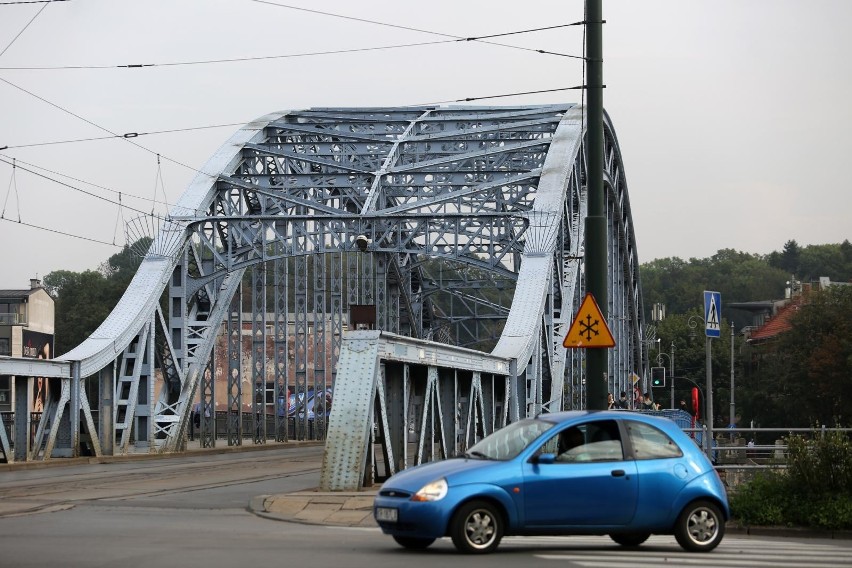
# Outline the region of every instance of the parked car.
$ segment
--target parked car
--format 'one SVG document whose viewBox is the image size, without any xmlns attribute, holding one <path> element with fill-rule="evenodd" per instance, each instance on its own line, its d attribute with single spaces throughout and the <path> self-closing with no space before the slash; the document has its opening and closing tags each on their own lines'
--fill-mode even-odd
<svg viewBox="0 0 852 568">
<path fill-rule="evenodd" d="M 384 533 L 391 535 L 398 544 L 409 549 L 424 549 L 440 538 L 449 536 L 460 553 L 488 553 L 496 549 L 504 535 L 536 535 L 607 534 L 618 544 L 632 547 L 640 545 L 652 534 L 672 534 L 686 551 L 706 552 L 715 548 L 723 538 L 730 512 L 725 487 L 712 465 L 698 447 L 673 421 L 664 418 L 619 411 L 574 411 L 542 415 L 510 424 L 472 446 L 463 456 L 406 469 L 392 476 L 382 485 L 374 502 L 373 515 Z"/>
</svg>

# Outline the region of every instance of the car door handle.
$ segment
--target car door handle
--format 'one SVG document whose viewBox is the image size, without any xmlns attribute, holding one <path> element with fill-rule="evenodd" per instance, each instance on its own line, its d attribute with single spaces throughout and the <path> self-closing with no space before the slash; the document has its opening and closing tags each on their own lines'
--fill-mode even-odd
<svg viewBox="0 0 852 568">
<path fill-rule="evenodd" d="M 614 477 L 621 477 L 625 476 L 625 471 L 620 469 L 616 469 L 618 470 L 612 470 L 610 474 Z"/>
</svg>

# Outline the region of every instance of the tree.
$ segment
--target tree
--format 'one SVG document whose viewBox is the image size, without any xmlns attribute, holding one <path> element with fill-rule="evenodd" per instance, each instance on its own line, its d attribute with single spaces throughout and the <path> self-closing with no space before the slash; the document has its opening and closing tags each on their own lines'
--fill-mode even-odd
<svg viewBox="0 0 852 568">
<path fill-rule="evenodd" d="M 840 248 L 842 256 L 846 265 L 847 271 L 852 265 L 852 243 L 847 239 L 841 243 Z"/>
<path fill-rule="evenodd" d="M 782 336 L 779 348 L 787 362 L 789 371 L 783 376 L 785 391 L 799 394 L 799 400 L 785 399 L 783 406 L 791 417 L 795 416 L 800 424 L 809 425 L 815 422 L 828 425 L 849 420 L 852 401 L 852 286 L 833 286 L 828 289 L 812 293 L 791 320 L 792 328 Z"/>
<path fill-rule="evenodd" d="M 46 287 L 55 298 L 55 328 L 56 344 L 55 349 L 58 354 L 64 353 L 80 343 L 94 331 L 107 316 L 117 300 L 112 301 L 113 294 L 107 279 L 98 272 L 89 270 L 81 273 L 66 271 L 50 272 L 44 279 Z"/>
<path fill-rule="evenodd" d="M 790 320 L 791 329 L 780 336 L 775 343 L 764 346 L 758 367 L 744 385 L 749 417 L 765 427 L 809 427 L 815 424 L 832 425 L 849 421 L 852 398 L 852 286 L 833 286 L 825 290 L 812 292 Z"/>
<path fill-rule="evenodd" d="M 779 267 L 790 274 L 796 274 L 799 270 L 800 257 L 801 251 L 798 243 L 794 240 L 788 240 L 785 244 L 779 260 Z"/>
<path fill-rule="evenodd" d="M 652 366 L 657 363 L 658 354 L 661 350 L 666 355 L 659 360 L 667 369 L 667 376 L 671 376 L 671 345 L 674 344 L 675 358 L 674 372 L 675 400 L 675 408 L 680 400 L 689 400 L 693 386 L 698 385 L 703 395 L 706 390 L 706 348 L 703 315 L 697 308 L 688 313 L 670 315 L 656 325 L 656 334 L 659 339 L 659 351 L 656 345 L 650 351 Z M 731 350 L 730 323 L 724 319 L 721 323 L 721 333 L 719 338 L 711 340 L 711 357 L 714 403 L 714 424 L 725 427 L 728 423 L 728 412 L 730 400 L 730 358 Z M 655 400 L 661 400 L 667 408 L 671 390 L 670 384 L 654 393 Z M 743 362 L 739 359 L 734 359 L 738 366 Z M 742 341 L 740 337 L 734 337 L 738 344 Z M 691 316 L 694 327 L 688 323 Z M 741 370 L 734 370 L 738 377 Z"/>
<path fill-rule="evenodd" d="M 826 244 L 824 245 L 811 245 L 801 250 L 799 268 L 796 274 L 802 282 L 816 281 L 821 277 L 828 277 L 833 281 L 846 281 L 852 274 L 849 269 L 850 264 L 845 258 L 840 245 L 834 244 Z"/>
<path fill-rule="evenodd" d="M 701 305 L 703 290 L 721 291 L 725 304 L 783 297 L 785 282 L 791 277 L 786 272 L 773 266 L 762 256 L 722 248 L 714 256 L 704 259 L 691 259 L 687 262 L 677 258 L 658 259 L 642 265 L 640 271 L 646 312 L 649 316 L 651 307 L 656 303 L 665 303 L 668 314 L 683 314 Z M 742 312 L 733 313 L 726 311 L 725 316 L 732 320 L 738 329 L 752 324 L 749 314 Z"/>
<path fill-rule="evenodd" d="M 55 319 L 56 353 L 62 354 L 84 341 L 104 321 L 123 294 L 142 260 L 130 250 L 135 247 L 126 246 L 118 253 L 112 256 L 95 271 L 90 270 L 80 273 L 64 270 L 55 271 L 46 275 L 43 280 L 45 288 L 55 299 Z"/>
</svg>

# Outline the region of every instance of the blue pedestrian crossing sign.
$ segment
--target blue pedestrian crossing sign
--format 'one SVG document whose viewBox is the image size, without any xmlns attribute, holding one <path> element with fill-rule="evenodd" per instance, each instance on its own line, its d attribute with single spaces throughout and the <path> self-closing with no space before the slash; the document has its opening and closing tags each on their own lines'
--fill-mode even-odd
<svg viewBox="0 0 852 568">
<path fill-rule="evenodd" d="M 713 291 L 704 291 L 705 336 L 713 338 L 719 338 L 721 334 L 720 321 L 721 323 L 721 293 Z"/>
</svg>

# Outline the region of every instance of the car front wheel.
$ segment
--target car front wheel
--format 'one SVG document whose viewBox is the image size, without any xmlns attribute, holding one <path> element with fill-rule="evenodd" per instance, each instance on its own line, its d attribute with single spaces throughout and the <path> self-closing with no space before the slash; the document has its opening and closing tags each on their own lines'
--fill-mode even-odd
<svg viewBox="0 0 852 568">
<path fill-rule="evenodd" d="M 400 536 L 393 536 L 393 539 L 400 545 L 405 548 L 415 550 L 420 550 L 428 548 L 433 543 L 435 539 L 425 538 L 420 538 Z"/>
<path fill-rule="evenodd" d="M 628 547 L 635 547 L 640 545 L 646 541 L 650 537 L 650 533 L 631 533 L 629 534 L 611 534 L 610 537 L 613 541 L 620 545 Z"/>
<path fill-rule="evenodd" d="M 453 542 L 458 551 L 465 553 L 489 553 L 496 549 L 503 535 L 503 519 L 499 511 L 492 504 L 482 501 L 473 501 L 462 506 L 456 513 L 451 522 L 450 534 Z"/>
<path fill-rule="evenodd" d="M 699 500 L 691 503 L 682 511 L 677 520 L 674 532 L 676 539 L 683 549 L 693 552 L 708 552 L 714 549 L 722 540 L 725 530 L 725 522 L 719 507 L 710 501 Z"/>
</svg>

